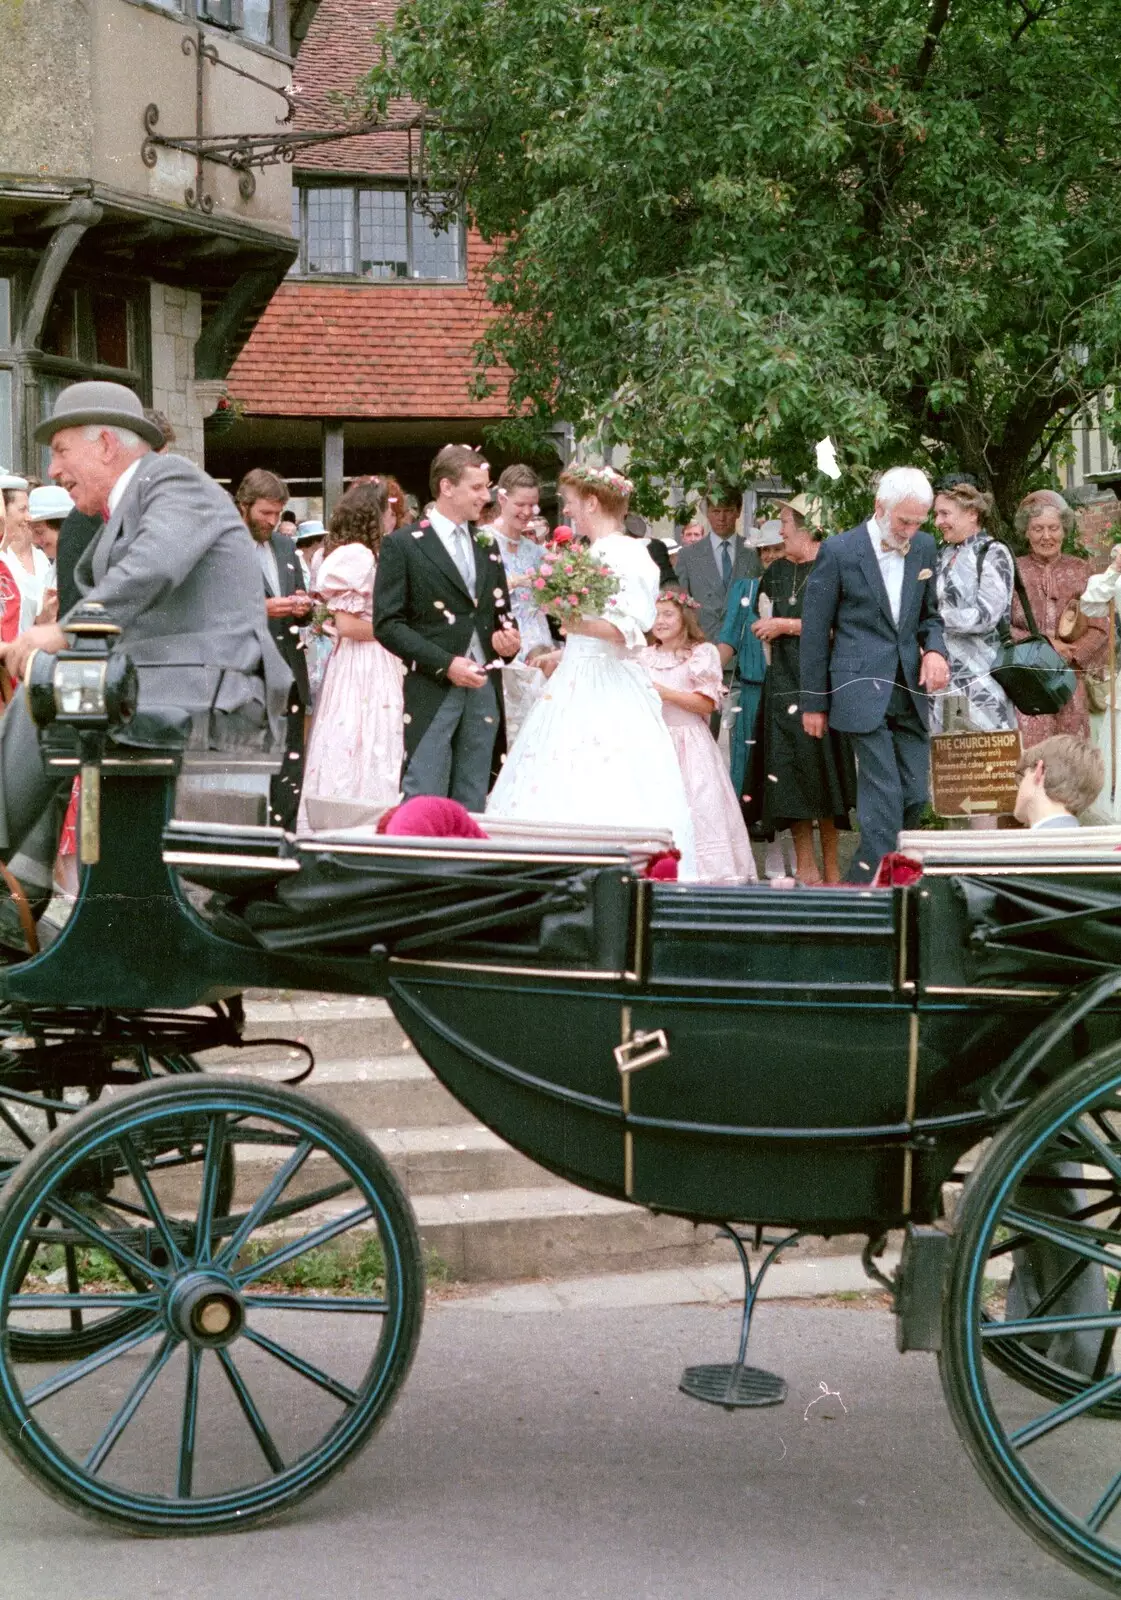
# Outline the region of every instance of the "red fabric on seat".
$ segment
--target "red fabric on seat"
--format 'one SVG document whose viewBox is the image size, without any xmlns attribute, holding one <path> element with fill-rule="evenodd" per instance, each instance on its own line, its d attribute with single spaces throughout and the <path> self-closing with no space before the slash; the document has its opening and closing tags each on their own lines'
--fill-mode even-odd
<svg viewBox="0 0 1121 1600">
<path fill-rule="evenodd" d="M 417 796 L 386 812 L 378 822 L 377 833 L 386 835 L 407 836 L 457 837 L 483 839 L 488 837 L 459 802 L 438 796 Z"/>
<path fill-rule="evenodd" d="M 906 886 L 917 882 L 922 876 L 922 866 L 912 858 L 900 852 L 892 852 L 882 858 L 871 887 L 887 887 Z"/>
</svg>

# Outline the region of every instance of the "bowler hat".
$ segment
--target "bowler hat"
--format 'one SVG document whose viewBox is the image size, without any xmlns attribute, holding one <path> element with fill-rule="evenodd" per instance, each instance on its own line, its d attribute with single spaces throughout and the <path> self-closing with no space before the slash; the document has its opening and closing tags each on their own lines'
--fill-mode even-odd
<svg viewBox="0 0 1121 1600">
<path fill-rule="evenodd" d="M 165 442 L 163 432 L 145 416 L 143 405 L 137 395 L 125 386 L 113 382 L 93 380 L 75 383 L 64 388 L 57 397 L 51 416 L 40 422 L 35 431 L 37 442 L 46 443 L 59 431 L 65 428 L 93 425 L 108 428 L 118 427 L 131 430 L 155 449 L 162 449 Z"/>
</svg>

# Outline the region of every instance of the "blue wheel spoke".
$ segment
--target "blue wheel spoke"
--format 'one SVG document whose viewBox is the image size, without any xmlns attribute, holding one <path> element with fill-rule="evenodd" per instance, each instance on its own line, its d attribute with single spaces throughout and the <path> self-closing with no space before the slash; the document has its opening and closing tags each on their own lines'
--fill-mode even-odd
<svg viewBox="0 0 1121 1600">
<path fill-rule="evenodd" d="M 253 1231 L 258 1227 L 287 1185 L 300 1169 L 312 1151 L 313 1143 L 304 1139 L 243 1217 L 234 1233 L 224 1246 L 216 1260 L 216 1265 L 227 1266 L 233 1262 Z"/>
<path fill-rule="evenodd" d="M 326 1223 L 299 1239 L 291 1242 L 235 1274 L 235 1279 L 240 1288 L 264 1277 L 286 1263 L 353 1228 L 371 1217 L 372 1209 L 368 1203 L 349 1212 L 332 1222 Z"/>
<path fill-rule="evenodd" d="M 98 1227 L 65 1201 L 53 1194 L 45 1197 L 41 1205 L 57 1219 L 79 1232 L 98 1248 L 102 1249 L 124 1267 L 129 1267 L 144 1278 L 164 1282 L 166 1276 L 130 1247 Z"/>
<path fill-rule="evenodd" d="M 359 1296 L 352 1297 L 285 1294 L 247 1294 L 244 1298 L 246 1308 L 297 1311 L 349 1312 L 360 1314 L 386 1314 L 390 1309 L 388 1300 L 378 1298 Z"/>
<path fill-rule="evenodd" d="M 1121 1389 L 1121 1374 L 1117 1374 L 1084 1390 L 1078 1396 L 1046 1413 L 1007 1436 L 1010 1443 L 1014 1448 L 1022 1448 L 1074 1419 L 1103 1402 Z"/>
<path fill-rule="evenodd" d="M 130 1135 L 122 1132 L 117 1142 L 126 1166 L 141 1196 L 148 1215 L 154 1224 L 175 1268 L 181 1268 L 184 1264 L 184 1258 L 161 1205 L 152 1187 L 149 1177 L 140 1160 Z"/>
<path fill-rule="evenodd" d="M 209 1262 L 211 1258 L 211 1239 L 221 1174 L 222 1159 L 225 1143 L 225 1122 L 223 1117 L 216 1115 L 210 1120 L 205 1151 L 201 1192 L 197 1218 L 195 1248 L 196 1259 L 201 1262 Z"/>
<path fill-rule="evenodd" d="M 284 1471 L 285 1464 L 241 1375 L 227 1349 L 218 1349 L 217 1356 L 250 1427 L 272 1471 L 278 1473 Z"/>
<path fill-rule="evenodd" d="M 358 1393 L 315 1366 L 256 1330 L 246 1326 L 244 1337 L 270 1354 L 278 1360 L 351 1407 L 360 1399 Z"/>
<path fill-rule="evenodd" d="M 1011 1321 L 982 1323 L 981 1338 L 987 1342 L 1008 1338 L 1016 1338 L 1121 1328 L 1121 1312 L 1103 1312 L 1099 1313 L 1061 1315 L 1038 1317 L 1034 1315 Z"/>
<path fill-rule="evenodd" d="M 159 1309 L 160 1297 L 156 1294 L 113 1292 L 103 1294 L 79 1292 L 75 1294 L 66 1293 L 18 1294 L 11 1296 L 8 1302 L 9 1311 L 35 1311 L 79 1309 L 90 1310 L 123 1309 L 153 1311 Z"/>
<path fill-rule="evenodd" d="M 187 1369 L 182 1418 L 182 1425 L 177 1472 L 177 1496 L 181 1499 L 190 1499 L 192 1490 L 197 1423 L 199 1373 L 202 1351 L 192 1346 L 187 1347 Z"/>
<path fill-rule="evenodd" d="M 1069 1252 L 1121 1272 L 1121 1236 L 1090 1228 L 1086 1225 L 1064 1224 L 1048 1216 L 1016 1208 L 1006 1214 L 1008 1221 L 1023 1233 L 1050 1242 Z M 1100 1238 L 1107 1238 L 1119 1248 L 1112 1254 L 1096 1242 Z M 1073 1226 L 1078 1227 L 1078 1232 L 1066 1231 Z"/>
<path fill-rule="evenodd" d="M 151 1338 L 160 1328 L 160 1319 L 153 1317 L 140 1328 L 129 1332 L 101 1350 L 66 1368 L 27 1392 L 24 1397 L 24 1403 L 31 1408 L 96 1371 Z"/>
<path fill-rule="evenodd" d="M 1092 1126 L 1088 1126 L 1088 1119 L 1084 1116 L 1078 1120 L 1077 1129 L 1078 1135 L 1093 1153 L 1094 1160 L 1107 1169 L 1116 1182 L 1121 1183 L 1121 1160 L 1105 1141 L 1098 1130 Z"/>
<path fill-rule="evenodd" d="M 1087 1519 L 1087 1527 L 1096 1534 L 1121 1501 L 1121 1473 L 1119 1471 Z"/>
<path fill-rule="evenodd" d="M 164 1338 L 149 1363 L 106 1428 L 85 1462 L 85 1469 L 92 1474 L 98 1473 L 139 1407 L 144 1398 L 176 1348 L 176 1341 L 169 1332 Z"/>
</svg>

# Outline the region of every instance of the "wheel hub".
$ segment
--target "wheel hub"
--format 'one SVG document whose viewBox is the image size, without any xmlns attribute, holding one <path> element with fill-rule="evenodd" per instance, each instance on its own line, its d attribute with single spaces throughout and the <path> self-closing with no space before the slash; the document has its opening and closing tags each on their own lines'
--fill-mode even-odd
<svg viewBox="0 0 1121 1600">
<path fill-rule="evenodd" d="M 237 1338 L 244 1327 L 245 1313 L 243 1301 L 233 1281 L 217 1271 L 193 1270 L 183 1274 L 171 1287 L 167 1303 L 168 1321 L 173 1331 L 193 1345 L 209 1348 L 225 1346 Z"/>
</svg>

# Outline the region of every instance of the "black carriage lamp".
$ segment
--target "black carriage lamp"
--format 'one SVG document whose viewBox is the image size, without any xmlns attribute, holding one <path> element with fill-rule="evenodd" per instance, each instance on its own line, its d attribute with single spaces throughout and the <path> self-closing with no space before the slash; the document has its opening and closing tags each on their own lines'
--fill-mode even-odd
<svg viewBox="0 0 1121 1600">
<path fill-rule="evenodd" d="M 122 651 L 111 648 L 122 630 L 107 617 L 101 604 L 87 600 L 78 606 L 62 626 L 69 640 L 68 647 L 54 654 L 36 650 L 29 658 L 25 672 L 28 712 L 40 730 L 55 724 L 75 730 L 80 754 L 79 858 L 83 865 L 92 865 L 100 858 L 100 792 L 101 764 L 108 732 L 133 718 L 137 701 L 137 672 L 130 658 Z"/>
</svg>

